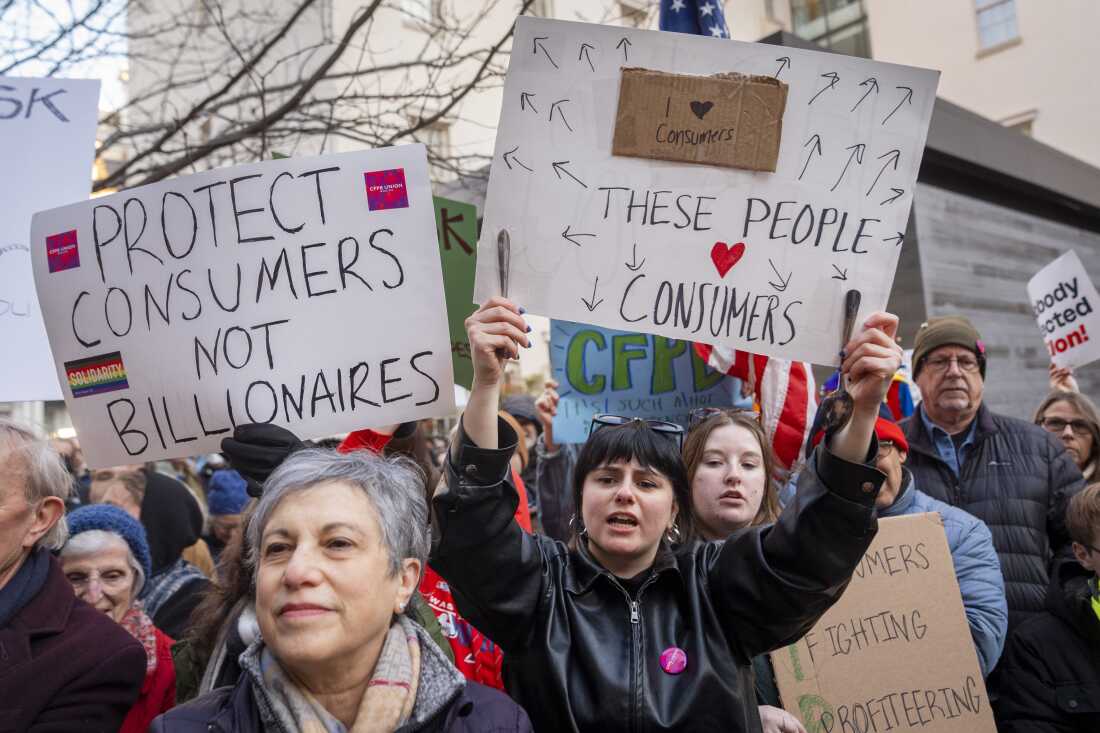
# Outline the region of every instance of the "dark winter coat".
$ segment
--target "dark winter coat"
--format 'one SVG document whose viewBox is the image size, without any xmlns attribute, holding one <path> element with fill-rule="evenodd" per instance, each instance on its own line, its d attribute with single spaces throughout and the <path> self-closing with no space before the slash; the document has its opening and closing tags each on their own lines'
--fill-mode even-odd
<svg viewBox="0 0 1100 733">
<path fill-rule="evenodd" d="M 920 490 L 936 499 L 966 511 L 984 521 L 990 529 L 1002 569 L 1008 602 L 1010 631 L 1028 616 L 1041 612 L 1049 583 L 1049 568 L 1054 555 L 1068 553 L 1069 538 L 1065 524 L 1065 513 L 1069 498 L 1083 487 L 1084 479 L 1062 444 L 1041 427 L 993 412 L 983 405 L 977 413 L 973 448 L 962 467 L 959 478 L 939 456 L 918 412 L 901 424 L 910 447 L 906 466 L 912 473 Z"/>
<path fill-rule="evenodd" d="M 0 631 L 0 732 L 67 733 L 115 733 L 138 698 L 145 677 L 146 657 L 142 645 L 109 617 L 76 598 L 57 560 L 49 557 L 50 567 L 43 587 Z"/>
<path fill-rule="evenodd" d="M 1088 586 L 1089 574 L 1074 561 L 1065 561 L 1058 566 L 1047 600 L 1046 612 L 1038 614 L 1021 624 L 1010 638 L 1000 665 L 1001 694 L 997 707 L 1000 733 L 1095 733 L 1100 730 L 1100 620 L 1091 606 L 1091 591 Z"/>
<path fill-rule="evenodd" d="M 699 543 L 677 553 L 663 548 L 635 598 L 582 547 L 572 551 L 563 543 L 524 533 L 512 519 L 519 498 L 506 479 L 516 436 L 504 421 L 497 421 L 502 449 L 478 449 L 459 428 L 446 464 L 448 488 L 432 501 L 440 532 L 429 562 L 449 582 L 460 612 L 504 649 L 504 677 L 507 690 L 528 712 L 538 731 L 759 731 L 761 724 L 753 690 L 752 656 L 791 643 L 804 634 L 839 597 L 878 529 L 873 502 L 885 476 L 870 466 L 846 462 L 822 449 L 804 472 L 797 499 L 775 525 L 741 531 L 723 542 Z M 686 655 L 686 667 L 678 675 L 663 671 L 661 655 L 676 646 Z"/>
</svg>

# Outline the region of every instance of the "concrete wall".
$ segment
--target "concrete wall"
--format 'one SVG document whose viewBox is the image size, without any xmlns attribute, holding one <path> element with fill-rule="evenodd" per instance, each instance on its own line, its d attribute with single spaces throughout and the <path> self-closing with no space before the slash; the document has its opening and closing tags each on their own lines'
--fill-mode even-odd
<svg viewBox="0 0 1100 733">
<path fill-rule="evenodd" d="M 908 240 L 899 266 L 892 302 L 906 321 L 904 346 L 911 349 L 914 330 L 925 317 L 953 314 L 964 314 L 975 324 L 987 345 L 989 364 L 987 372 L 986 401 L 993 409 L 1021 418 L 1029 418 L 1047 391 L 1049 357 L 1027 300 L 1026 283 L 1036 272 L 1068 249 L 1074 249 L 1095 281 L 1100 273 L 1100 234 L 1087 232 L 961 194 L 918 183 L 914 204 L 916 247 Z M 1100 362 L 1081 369 L 1077 377 L 1083 393 L 1100 396 Z M 918 309 L 921 302 L 927 307 L 923 317 Z"/>
</svg>

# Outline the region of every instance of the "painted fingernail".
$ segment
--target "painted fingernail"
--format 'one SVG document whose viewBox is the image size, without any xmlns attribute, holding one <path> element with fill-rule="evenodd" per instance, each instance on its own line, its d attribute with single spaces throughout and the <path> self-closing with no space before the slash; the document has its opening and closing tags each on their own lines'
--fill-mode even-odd
<svg viewBox="0 0 1100 733">
<path fill-rule="evenodd" d="M 839 353 L 840 358 L 842 359 L 846 358 L 847 354 L 846 350 L 842 349 Z"/>
<path fill-rule="evenodd" d="M 526 328 L 526 332 L 528 333 L 532 332 L 533 328 L 529 325 L 527 325 Z"/>
<path fill-rule="evenodd" d="M 519 313 L 522 315 L 526 313 L 527 311 L 524 307 L 520 306 L 519 309 Z"/>
<path fill-rule="evenodd" d="M 525 345 L 525 348 L 531 348 L 532 346 L 532 342 L 528 339 Z"/>
</svg>

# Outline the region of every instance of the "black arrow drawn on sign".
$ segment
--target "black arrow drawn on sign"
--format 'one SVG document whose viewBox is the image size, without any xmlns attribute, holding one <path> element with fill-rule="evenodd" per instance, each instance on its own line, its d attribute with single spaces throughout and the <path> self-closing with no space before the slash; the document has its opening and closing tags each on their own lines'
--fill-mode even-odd
<svg viewBox="0 0 1100 733">
<path fill-rule="evenodd" d="M 815 150 L 819 158 L 822 154 L 821 140 L 819 134 L 814 134 L 803 146 L 804 148 L 814 142 L 814 148 L 812 148 L 807 156 L 804 166 L 798 178 L 800 180 L 807 169 L 810 161 L 814 154 Z"/>
<path fill-rule="evenodd" d="M 847 270 L 842 270 L 834 264 L 832 267 L 838 274 L 832 276 L 832 279 L 835 279 L 843 281 L 847 281 Z"/>
<path fill-rule="evenodd" d="M 553 162 L 552 167 L 560 180 L 562 172 L 563 172 L 586 189 L 589 187 L 585 183 L 568 171 L 564 166 L 570 162 L 569 160 L 563 161 Z"/>
<path fill-rule="evenodd" d="M 775 273 L 779 281 L 779 283 L 769 281 L 769 285 L 774 288 L 778 292 L 784 292 L 788 286 L 793 273 L 788 274 L 785 279 L 775 266 L 770 257 L 768 260 L 771 267 Z"/>
<path fill-rule="evenodd" d="M 884 119 L 881 124 L 885 125 L 888 120 L 899 110 L 902 105 L 908 102 L 911 106 L 913 95 L 913 89 L 906 86 L 897 86 L 894 88 L 901 90 L 906 90 L 906 93 L 898 104 Z"/>
<path fill-rule="evenodd" d="M 791 62 L 789 57 L 785 56 L 774 59 L 780 63 L 780 64 L 774 77 L 778 79 L 780 75 L 784 68 L 789 68 Z"/>
<path fill-rule="evenodd" d="M 533 54 L 536 55 L 540 49 L 550 62 L 556 69 L 559 68 L 557 64 L 546 49 L 540 43 L 540 41 L 548 40 L 548 37 L 535 37 L 533 44 Z"/>
<path fill-rule="evenodd" d="M 629 39 L 624 36 L 617 45 L 616 48 L 622 48 L 624 55 L 624 61 L 629 61 L 628 52 L 628 47 L 632 45 Z"/>
<path fill-rule="evenodd" d="M 865 86 L 871 83 L 867 90 L 850 111 L 854 111 L 866 98 L 873 91 L 877 94 L 879 90 L 877 79 L 873 77 L 870 77 L 862 82 L 861 82 L 859 86 Z"/>
<path fill-rule="evenodd" d="M 637 246 L 636 241 L 633 245 L 632 254 L 632 263 L 623 263 L 632 271 L 636 271 L 642 267 L 645 262 L 645 258 L 643 258 L 642 262 L 638 263 L 636 255 Z"/>
<path fill-rule="evenodd" d="M 518 145 L 516 147 L 504 153 L 502 157 L 509 170 L 513 168 L 512 164 L 509 160 L 509 156 L 512 156 L 512 162 L 513 162 L 530 172 L 532 169 L 524 164 L 522 161 L 515 157 L 514 153 L 518 150 Z"/>
<path fill-rule="evenodd" d="M 880 203 L 880 205 L 883 205 L 891 203 L 895 201 L 899 198 L 906 192 L 902 189 L 891 187 L 893 195 Z"/>
<path fill-rule="evenodd" d="M 813 103 L 822 93 L 835 87 L 839 80 L 839 75 L 835 72 L 829 72 L 825 74 L 821 74 L 821 77 L 830 79 L 829 84 L 821 89 L 812 97 L 808 103 L 808 106 L 813 104 Z"/>
<path fill-rule="evenodd" d="M 881 241 L 887 242 L 896 241 L 896 246 L 901 246 L 904 236 L 903 232 L 898 232 L 895 237 L 886 238 Z"/>
<path fill-rule="evenodd" d="M 538 114 L 537 108 L 534 105 L 532 100 L 535 95 L 531 93 L 525 92 L 521 92 L 521 111 L 523 111 L 527 105 Z"/>
<path fill-rule="evenodd" d="M 589 50 L 595 47 L 587 43 L 582 43 L 578 57 L 578 62 L 583 57 L 588 63 L 592 71 L 595 72 L 594 65 L 589 54 Z"/>
<path fill-rule="evenodd" d="M 569 233 L 569 226 L 567 225 L 560 236 L 578 247 L 582 245 L 573 238 L 575 237 L 595 237 L 595 233 L 579 233 L 577 232 Z"/>
<path fill-rule="evenodd" d="M 839 185 L 850 165 L 854 157 L 857 161 L 857 163 L 861 165 L 864 151 L 866 146 L 861 143 L 845 148 L 848 150 L 852 151 L 846 164 L 836 182 L 830 190 L 830 191 L 834 191 Z"/>
<path fill-rule="evenodd" d="M 569 124 L 563 112 L 559 107 L 562 103 L 571 101 L 568 99 L 561 99 L 553 103 L 550 109 L 549 120 L 552 122 L 556 109 L 566 127 L 572 132 L 573 128 Z"/>
<path fill-rule="evenodd" d="M 592 300 L 590 301 L 582 297 L 582 301 L 590 312 L 594 311 L 603 301 L 603 299 L 596 300 L 596 292 L 598 284 L 598 276 L 597 276 L 594 284 L 593 291 Z"/>
<path fill-rule="evenodd" d="M 866 195 L 869 196 L 885 170 L 892 164 L 896 172 L 898 165 L 898 161 L 900 157 L 900 150 L 894 149 L 876 158 L 880 160 L 887 157 L 887 159 L 868 190 Z"/>
</svg>

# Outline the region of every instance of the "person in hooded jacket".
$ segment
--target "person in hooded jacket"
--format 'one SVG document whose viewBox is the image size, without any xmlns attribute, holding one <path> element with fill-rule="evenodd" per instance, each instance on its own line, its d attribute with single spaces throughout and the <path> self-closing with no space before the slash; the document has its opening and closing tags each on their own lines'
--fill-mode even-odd
<svg viewBox="0 0 1100 733">
<path fill-rule="evenodd" d="M 575 538 L 570 545 L 523 532 L 513 518 L 519 498 L 507 479 L 517 435 L 496 413 L 505 363 L 530 343 L 520 309 L 509 300 L 493 296 L 466 320 L 475 374 L 473 388 L 446 463 L 446 484 L 434 496 L 432 565 L 450 585 L 460 612 L 504 649 L 505 689 L 528 711 L 539 731 L 760 731 L 761 723 L 753 689 L 752 656 L 796 641 L 838 599 L 878 529 L 873 504 L 884 475 L 869 464 L 878 450 L 872 429 L 879 406 L 902 357 L 894 338 L 898 320 L 889 314 L 873 313 L 847 347 L 842 366 L 854 404 L 850 421 L 829 435 L 802 476 L 798 500 L 774 525 L 746 529 L 720 542 L 694 542 L 691 491 L 680 454 L 681 427 L 670 423 L 598 415 L 574 470 Z"/>
<path fill-rule="evenodd" d="M 1094 483 L 1072 498 L 1068 507 L 1066 522 L 1073 541 L 1072 548 L 1075 559 L 1061 562 L 1055 568 L 1044 611 L 1021 624 L 1010 637 L 1000 664 L 1001 694 L 995 705 L 1000 733 L 1094 733 L 1100 730 L 1100 588 L 1097 583 L 1100 570 L 1100 484 Z"/>
</svg>

